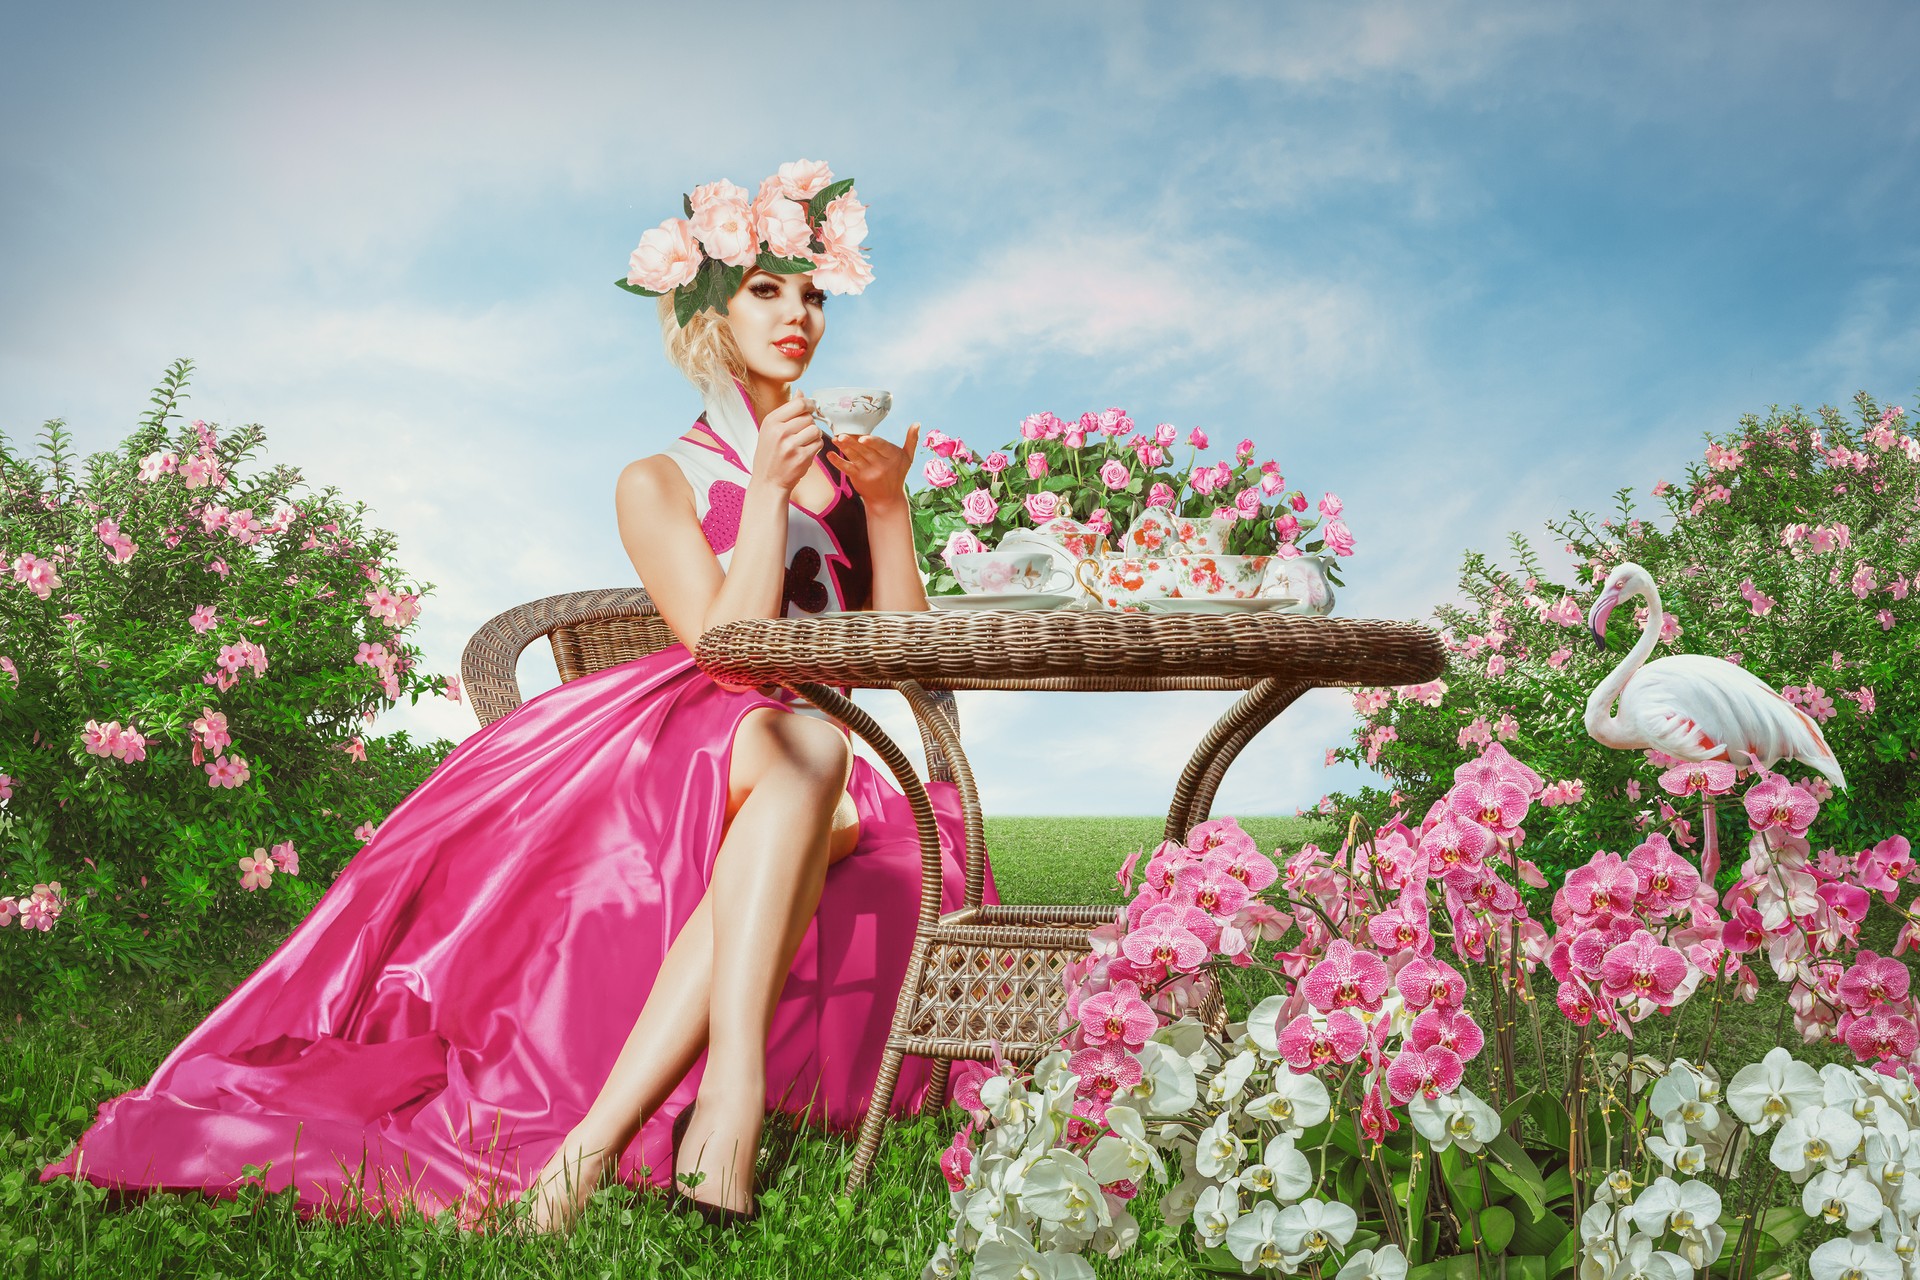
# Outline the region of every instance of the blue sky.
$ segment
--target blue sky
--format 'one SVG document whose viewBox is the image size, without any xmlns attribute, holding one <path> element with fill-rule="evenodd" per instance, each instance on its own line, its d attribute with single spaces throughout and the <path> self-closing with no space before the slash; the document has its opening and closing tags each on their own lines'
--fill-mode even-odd
<svg viewBox="0 0 1920 1280">
<path fill-rule="evenodd" d="M 812 383 L 891 385 L 898 413 L 991 448 L 1027 413 L 1109 407 L 1258 442 L 1297 483 L 1342 494 L 1357 541 L 1340 614 L 1422 619 L 1453 594 L 1461 552 L 1680 472 L 1702 438 L 1770 405 L 1844 403 L 1857 388 L 1911 406 L 1920 372 L 1920 115 L 1910 88 L 1920 11 L 1902 4 L 1100 4 L 1095 5 L 733 6 L 507 6 L 12 6 L 0 14 L 0 301 L 0 427 L 17 445 L 64 416 L 84 453 L 122 439 L 169 359 L 195 359 L 194 414 L 268 428 L 266 456 L 369 505 L 371 522 L 397 534 L 399 567 L 434 586 L 414 633 L 430 670 L 454 674 L 467 637 L 500 609 L 546 594 L 636 581 L 613 524 L 613 477 L 692 420 L 698 398 L 664 361 L 650 306 L 611 287 L 642 231 L 676 212 L 681 192 L 721 176 L 749 188 L 787 159 L 822 159 L 859 182 L 876 280 L 863 295 L 834 298 Z M 990 811 L 1137 812 L 1157 807 L 1223 695 L 965 695 L 962 716 Z M 1226 779 L 1219 812 L 1287 813 L 1359 775 L 1320 763 L 1349 721 L 1345 695 L 1325 690 L 1283 715 Z M 382 715 L 372 729 L 461 739 L 477 727 L 467 705 L 421 703 Z M 557 683 L 543 646 L 520 667 L 529 694 Z M 892 694 L 862 699 L 898 727 Z"/>
</svg>

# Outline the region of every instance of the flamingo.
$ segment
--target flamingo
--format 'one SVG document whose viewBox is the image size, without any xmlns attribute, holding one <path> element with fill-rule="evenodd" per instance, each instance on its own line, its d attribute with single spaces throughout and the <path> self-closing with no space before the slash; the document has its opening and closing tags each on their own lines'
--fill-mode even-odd
<svg viewBox="0 0 1920 1280">
<path fill-rule="evenodd" d="M 1782 759 L 1795 759 L 1822 774 L 1839 788 L 1847 786 L 1839 762 L 1812 718 L 1738 663 L 1701 654 L 1677 654 L 1645 662 L 1657 642 L 1664 617 L 1659 592 L 1649 573 L 1637 563 L 1623 562 L 1610 573 L 1587 618 L 1596 641 L 1604 647 L 1608 617 L 1621 602 L 1639 596 L 1648 600 L 1648 616 L 1638 641 L 1615 670 L 1587 698 L 1584 723 L 1588 734 L 1599 744 L 1619 749 L 1653 749 L 1684 761 L 1725 760 L 1733 766 L 1763 771 Z M 1713 796 L 1703 797 L 1703 874 L 1711 879 L 1719 865 Z"/>
</svg>

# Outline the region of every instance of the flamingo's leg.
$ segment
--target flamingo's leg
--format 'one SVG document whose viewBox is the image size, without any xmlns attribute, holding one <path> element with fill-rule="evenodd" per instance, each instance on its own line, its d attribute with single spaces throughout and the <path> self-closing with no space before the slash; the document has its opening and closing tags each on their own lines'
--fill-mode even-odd
<svg viewBox="0 0 1920 1280">
<path fill-rule="evenodd" d="M 1709 886 L 1713 885 L 1720 865 L 1717 838 L 1717 825 L 1714 796 L 1704 793 L 1702 807 L 1703 849 L 1701 862 L 1702 878 Z"/>
</svg>

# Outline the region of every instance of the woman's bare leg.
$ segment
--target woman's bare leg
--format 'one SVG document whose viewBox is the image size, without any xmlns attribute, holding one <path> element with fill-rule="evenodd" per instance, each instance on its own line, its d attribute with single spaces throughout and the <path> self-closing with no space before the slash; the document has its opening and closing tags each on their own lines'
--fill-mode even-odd
<svg viewBox="0 0 1920 1280">
<path fill-rule="evenodd" d="M 766 1109 L 765 1049 L 773 1012 L 800 940 L 817 908 L 827 870 L 832 820 L 845 791 L 852 756 L 849 741 L 828 723 L 790 714 L 769 719 L 772 760 L 740 810 L 715 862 L 714 881 L 729 888 L 726 909 L 711 913 L 713 942 L 708 1054 L 698 1093 L 699 1107 L 685 1135 L 683 1153 L 691 1153 L 685 1172 L 706 1175 L 694 1198 L 743 1211 L 751 1207 L 749 1189 Z"/>
<path fill-rule="evenodd" d="M 609 1164 L 624 1151 L 647 1118 L 662 1105 L 708 1044 L 715 943 L 711 889 L 691 913 L 664 957 L 653 988 L 606 1081 L 586 1115 L 565 1138 L 535 1182 L 546 1186 L 536 1209 L 536 1223 L 544 1228 L 564 1225 Z M 722 856 L 733 841 L 733 822 L 770 768 L 779 766 L 788 752 L 768 740 L 759 723 L 789 714 L 773 710 L 751 713 L 741 724 L 732 761 L 727 826 L 723 831 Z M 792 903 L 778 954 L 784 956 L 779 973 L 782 981 L 817 906 L 820 887 L 808 881 Z M 828 865 L 853 850 L 859 834 L 858 815 L 843 783 L 830 825 Z M 798 814 L 790 816 L 785 838 L 766 847 L 800 854 L 791 837 Z M 717 858 L 714 879 L 723 884 L 721 858 Z M 765 1029 L 759 1041 L 764 1054 Z"/>
</svg>

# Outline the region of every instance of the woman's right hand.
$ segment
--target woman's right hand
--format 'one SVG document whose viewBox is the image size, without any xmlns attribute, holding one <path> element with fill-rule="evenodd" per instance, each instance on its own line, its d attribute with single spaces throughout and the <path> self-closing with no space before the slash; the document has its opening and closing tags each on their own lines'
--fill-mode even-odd
<svg viewBox="0 0 1920 1280">
<path fill-rule="evenodd" d="M 767 413 L 761 420 L 751 471 L 752 478 L 772 486 L 782 493 L 790 493 L 803 479 L 823 446 L 824 436 L 813 420 L 814 401 L 796 393 L 786 402 Z"/>
</svg>

